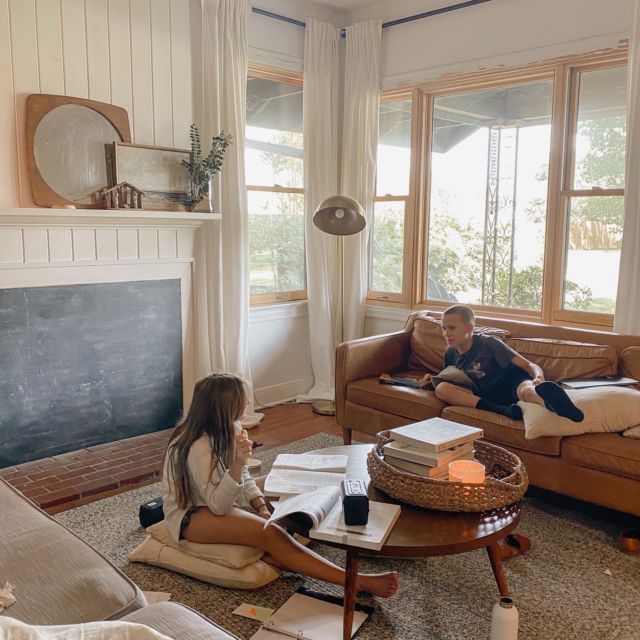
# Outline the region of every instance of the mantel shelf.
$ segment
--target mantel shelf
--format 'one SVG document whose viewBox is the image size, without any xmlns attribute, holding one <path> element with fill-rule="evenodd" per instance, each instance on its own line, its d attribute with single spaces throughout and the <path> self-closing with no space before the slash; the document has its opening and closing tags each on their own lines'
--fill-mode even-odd
<svg viewBox="0 0 640 640">
<path fill-rule="evenodd" d="M 222 220 L 222 215 L 218 213 L 197 213 L 172 211 L 77 209 L 17 208 L 0 208 L 0 226 L 56 226 L 71 227 L 90 226 L 94 227 L 137 226 L 198 227 L 206 222 Z"/>
</svg>

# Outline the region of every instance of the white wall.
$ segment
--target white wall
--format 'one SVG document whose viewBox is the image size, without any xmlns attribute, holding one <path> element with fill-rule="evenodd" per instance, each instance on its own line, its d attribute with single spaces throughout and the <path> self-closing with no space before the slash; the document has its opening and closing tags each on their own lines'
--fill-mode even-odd
<svg viewBox="0 0 640 640">
<path fill-rule="evenodd" d="M 561 56 L 616 46 L 621 39 L 628 38 L 633 0 L 494 0 L 479 5 L 383 29 L 382 48 L 382 85 L 385 89 L 417 84 L 450 73 L 465 72 L 501 66 L 511 67 Z M 353 22 L 379 17 L 386 21 L 417 14 L 451 4 L 436 0 L 397 0 L 393 3 L 381 2 L 351 12 L 349 18 Z"/>
<path fill-rule="evenodd" d="M 127 108 L 134 142 L 173 147 L 188 147 L 188 126 L 192 122 L 191 57 L 189 14 L 189 0 L 25 0 L 0 0 L 0 138 L 4 147 L 0 157 L 0 207 L 33 206 L 29 187 L 24 140 L 26 95 L 33 93 L 48 93 L 88 98 Z"/>
</svg>

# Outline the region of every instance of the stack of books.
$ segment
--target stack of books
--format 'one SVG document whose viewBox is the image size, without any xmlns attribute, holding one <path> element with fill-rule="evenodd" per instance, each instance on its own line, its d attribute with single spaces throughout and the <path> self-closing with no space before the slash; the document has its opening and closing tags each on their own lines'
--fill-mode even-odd
<svg viewBox="0 0 640 640">
<path fill-rule="evenodd" d="M 440 418 L 434 418 L 389 430 L 393 440 L 383 447 L 385 461 L 392 466 L 403 471 L 407 471 L 423 477 L 442 479 L 448 479 L 448 466 L 451 461 L 461 459 L 474 460 L 473 448 L 475 439 L 483 437 L 482 429 L 456 423 Z"/>
</svg>

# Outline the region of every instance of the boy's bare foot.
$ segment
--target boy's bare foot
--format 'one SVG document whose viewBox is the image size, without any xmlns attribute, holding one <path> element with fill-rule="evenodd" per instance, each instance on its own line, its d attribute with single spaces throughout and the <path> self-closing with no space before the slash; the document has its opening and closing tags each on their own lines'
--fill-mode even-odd
<svg viewBox="0 0 640 640">
<path fill-rule="evenodd" d="M 357 592 L 366 592 L 379 597 L 388 598 L 392 597 L 397 591 L 399 587 L 399 573 L 394 571 L 380 574 L 359 574 L 357 581 Z"/>
</svg>

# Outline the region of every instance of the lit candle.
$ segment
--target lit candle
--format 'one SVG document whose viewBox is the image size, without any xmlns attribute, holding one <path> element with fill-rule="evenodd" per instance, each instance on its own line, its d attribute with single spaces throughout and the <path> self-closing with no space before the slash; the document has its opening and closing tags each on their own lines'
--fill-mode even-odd
<svg viewBox="0 0 640 640">
<path fill-rule="evenodd" d="M 484 482 L 485 476 L 485 466 L 477 461 L 467 460 L 456 460 L 449 463 L 448 472 L 449 470 L 449 480 L 454 481 L 467 483 L 480 484 Z"/>
</svg>

